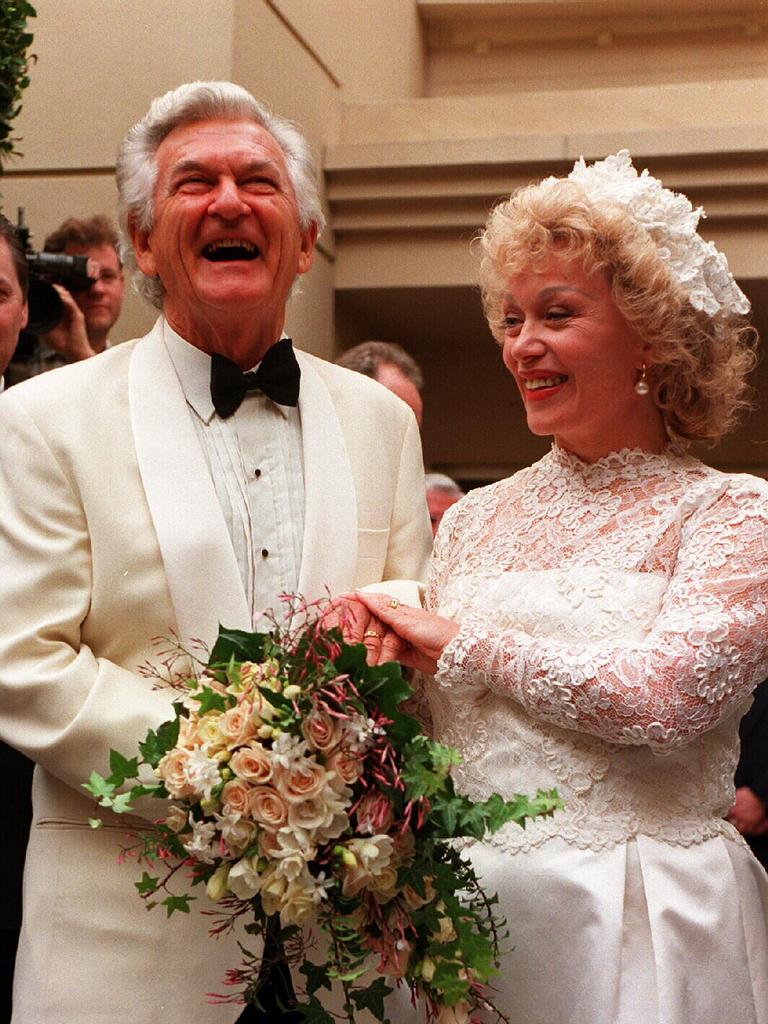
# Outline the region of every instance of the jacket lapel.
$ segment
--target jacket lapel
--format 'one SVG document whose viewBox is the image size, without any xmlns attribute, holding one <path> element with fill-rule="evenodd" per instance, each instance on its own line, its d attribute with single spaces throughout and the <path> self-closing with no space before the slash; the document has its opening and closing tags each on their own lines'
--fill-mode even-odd
<svg viewBox="0 0 768 1024">
<path fill-rule="evenodd" d="M 297 351 L 302 373 L 299 406 L 301 418 L 305 489 L 305 523 L 302 559 L 299 580 L 299 593 L 310 602 L 349 590 L 353 584 L 357 555 L 357 501 L 352 471 L 341 426 L 327 387 L 309 359 Z"/>
<path fill-rule="evenodd" d="M 232 545 L 184 395 L 163 339 L 163 321 L 161 317 L 151 332 L 134 346 L 129 371 L 129 395 L 132 429 L 140 474 L 158 540 L 182 644 L 196 638 L 211 646 L 217 635 L 219 622 L 230 628 L 251 629 L 251 620 Z"/>
</svg>

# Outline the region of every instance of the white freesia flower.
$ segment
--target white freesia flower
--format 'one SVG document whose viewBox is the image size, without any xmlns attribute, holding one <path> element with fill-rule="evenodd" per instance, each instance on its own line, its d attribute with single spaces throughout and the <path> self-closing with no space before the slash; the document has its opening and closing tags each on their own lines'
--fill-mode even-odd
<svg viewBox="0 0 768 1024">
<path fill-rule="evenodd" d="M 215 823 L 194 821 L 192 825 L 192 837 L 183 844 L 188 853 L 202 863 L 214 863 L 216 856 L 214 845 L 217 830 Z"/>
<path fill-rule="evenodd" d="M 307 743 L 299 737 L 294 737 L 287 733 L 283 733 L 277 737 L 272 746 L 272 764 L 290 770 L 305 759 L 308 749 Z"/>
<path fill-rule="evenodd" d="M 364 752 L 373 744 L 375 737 L 384 731 L 375 724 L 373 720 L 356 713 L 344 722 L 344 729 L 346 736 L 346 745 L 352 752 Z"/>
<path fill-rule="evenodd" d="M 290 881 L 294 881 L 300 874 L 306 870 L 306 863 L 316 855 L 316 847 L 311 840 L 308 832 L 301 828 L 291 827 L 283 827 L 276 832 L 275 843 L 270 850 L 270 857 L 277 862 L 275 869 L 278 875 Z"/>
<path fill-rule="evenodd" d="M 347 845 L 348 849 L 352 851 L 361 866 L 372 875 L 376 875 L 388 867 L 394 852 L 394 846 L 392 838 L 386 835 L 376 835 L 371 837 L 361 838 L 353 838 Z"/>
<path fill-rule="evenodd" d="M 645 169 L 639 176 L 632 164 L 629 151 L 625 149 L 590 166 L 580 157 L 568 177 L 581 186 L 593 202 L 611 201 L 621 204 L 633 218 L 647 230 L 656 244 L 660 255 L 687 294 L 692 306 L 712 317 L 722 310 L 742 314 L 749 313 L 750 302 L 736 284 L 725 257 L 712 242 L 706 242 L 697 232 L 698 221 L 705 215 L 702 207 L 694 209 L 685 195 L 667 189 Z"/>
<path fill-rule="evenodd" d="M 191 750 L 185 767 L 187 779 L 197 792 L 201 793 L 205 799 L 210 799 L 212 789 L 221 782 L 220 767 L 220 762 L 209 756 L 208 745 Z"/>
</svg>

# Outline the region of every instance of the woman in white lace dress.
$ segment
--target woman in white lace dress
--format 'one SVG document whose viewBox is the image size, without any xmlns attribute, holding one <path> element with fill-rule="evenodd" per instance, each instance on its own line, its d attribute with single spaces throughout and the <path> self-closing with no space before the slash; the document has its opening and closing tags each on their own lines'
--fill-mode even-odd
<svg viewBox="0 0 768 1024">
<path fill-rule="evenodd" d="M 742 323 L 749 304 L 732 279 L 723 256 L 695 233 L 699 212 L 646 174 L 638 177 L 625 151 L 590 168 L 579 162 L 568 179 L 550 179 L 517 193 L 493 212 L 480 242 L 484 299 L 490 325 L 524 402 L 530 430 L 555 437 L 552 449 L 540 462 L 496 484 L 474 491 L 446 513 L 436 544 L 425 612 L 370 594 L 360 597 L 383 624 L 380 661 L 394 657 L 434 675 L 426 686 L 436 737 L 464 754 L 457 785 L 475 798 L 558 787 L 566 809 L 521 831 L 511 825 L 468 850 L 488 889 L 498 892 L 515 947 L 505 955 L 494 1001 L 518 1024 L 762 1024 L 768 1023 L 768 879 L 735 828 L 722 819 L 732 800 L 738 724 L 755 685 L 768 674 L 768 485 L 759 478 L 719 473 L 684 453 L 687 441 L 718 439 L 744 403 L 744 379 L 752 360 Z M 397 1022 L 414 1019 L 404 1007 Z"/>
</svg>

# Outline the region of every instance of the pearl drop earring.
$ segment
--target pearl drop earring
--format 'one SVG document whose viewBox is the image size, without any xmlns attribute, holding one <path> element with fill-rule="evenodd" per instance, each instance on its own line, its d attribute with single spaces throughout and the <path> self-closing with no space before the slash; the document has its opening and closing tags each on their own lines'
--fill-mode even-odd
<svg viewBox="0 0 768 1024">
<path fill-rule="evenodd" d="M 646 365 L 643 364 L 640 377 L 634 385 L 635 393 L 641 396 L 645 396 L 649 393 L 650 389 L 647 379 L 646 370 Z"/>
</svg>

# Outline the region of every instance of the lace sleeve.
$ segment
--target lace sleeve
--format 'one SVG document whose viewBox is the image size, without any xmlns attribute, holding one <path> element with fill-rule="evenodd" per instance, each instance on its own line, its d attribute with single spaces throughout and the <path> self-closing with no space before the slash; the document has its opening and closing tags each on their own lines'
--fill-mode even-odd
<svg viewBox="0 0 768 1024">
<path fill-rule="evenodd" d="M 768 498 L 754 486 L 744 483 L 723 494 L 715 503 L 691 516 L 683 531 L 677 563 L 654 626 L 643 640 L 622 645 L 613 640 L 576 645 L 555 639 L 534 637 L 520 630 L 493 631 L 476 618 L 463 620 L 459 635 L 446 647 L 438 667 L 437 682 L 482 685 L 519 701 L 530 714 L 559 726 L 583 731 L 620 744 L 645 745 L 661 750 L 678 746 L 714 726 L 729 709 L 743 700 L 768 671 Z"/>
</svg>

